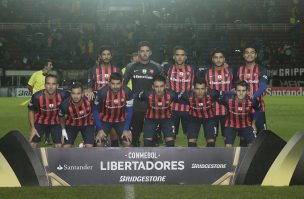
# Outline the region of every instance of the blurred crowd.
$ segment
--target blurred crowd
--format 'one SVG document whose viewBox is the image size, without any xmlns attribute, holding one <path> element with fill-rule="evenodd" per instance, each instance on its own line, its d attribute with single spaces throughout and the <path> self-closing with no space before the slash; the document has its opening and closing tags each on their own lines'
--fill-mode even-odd
<svg viewBox="0 0 304 199">
<path fill-rule="evenodd" d="M 188 50 L 188 63 L 200 66 L 208 66 L 210 62 L 210 52 L 218 46 L 226 51 L 228 65 L 239 65 L 242 59 L 240 50 L 247 41 L 254 41 L 259 51 L 258 60 L 262 65 L 273 66 L 285 64 L 294 65 L 302 62 L 303 45 L 301 13 L 302 1 L 295 0 L 291 1 L 277 0 L 218 0 L 214 1 L 200 0 L 185 1 L 181 0 L 154 0 L 150 1 L 142 0 L 125 1 L 121 0 L 112 1 L 98 0 L 66 0 L 62 1 L 56 0 L 1 0 L 0 9 L 0 23 L 41 23 L 48 24 L 38 28 L 29 24 L 26 30 L 0 30 L 0 68 L 9 69 L 40 69 L 40 60 L 50 57 L 54 59 L 55 69 L 86 69 L 95 64 L 100 46 L 105 45 L 111 45 L 114 50 L 113 62 L 123 68 L 129 61 L 130 54 L 136 50 L 136 46 L 139 41 L 149 41 L 152 45 L 153 54 L 152 59 L 160 63 L 172 61 L 172 48 L 176 45 L 182 45 Z M 251 31 L 247 28 L 232 30 L 216 30 L 214 24 L 223 24 L 270 23 L 280 23 L 291 24 L 291 28 L 284 31 Z M 88 23 L 92 26 L 73 29 L 63 27 L 65 23 Z M 207 31 L 195 27 L 202 23 L 212 25 Z M 181 26 L 170 26 L 170 24 L 184 24 Z"/>
</svg>

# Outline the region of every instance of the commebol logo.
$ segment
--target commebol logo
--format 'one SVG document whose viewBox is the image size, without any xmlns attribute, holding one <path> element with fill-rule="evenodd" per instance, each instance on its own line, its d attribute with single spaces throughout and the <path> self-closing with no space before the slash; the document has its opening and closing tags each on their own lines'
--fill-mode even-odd
<svg viewBox="0 0 304 199">
<path fill-rule="evenodd" d="M 94 167 L 86 164 L 82 165 L 70 165 L 64 164 L 63 166 L 59 164 L 57 167 L 58 172 L 59 171 L 63 170 L 72 171 L 76 170 L 74 171 L 79 171 L 92 170 L 93 168 Z"/>
</svg>

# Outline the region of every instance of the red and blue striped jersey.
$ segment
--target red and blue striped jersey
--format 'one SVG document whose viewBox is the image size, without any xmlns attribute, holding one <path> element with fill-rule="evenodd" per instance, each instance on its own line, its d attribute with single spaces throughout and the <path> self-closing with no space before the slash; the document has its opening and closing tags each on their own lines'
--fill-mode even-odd
<svg viewBox="0 0 304 199">
<path fill-rule="evenodd" d="M 188 104 L 189 102 L 189 115 L 196 118 L 210 118 L 214 117 L 213 108 L 213 103 L 214 103 L 210 95 L 206 94 L 202 99 L 200 99 L 196 97 L 194 92 L 187 92 L 189 93 L 184 93 L 182 96 L 182 100 L 185 100 Z"/>
<path fill-rule="evenodd" d="M 177 101 L 178 97 L 176 93 L 170 90 L 166 89 L 165 88 L 163 96 L 160 97 L 156 95 L 154 91 L 145 92 L 141 92 L 139 95 L 139 100 L 144 100 L 148 102 L 148 109 L 147 109 L 145 114 L 145 118 L 154 119 L 167 119 L 171 118 L 172 108 L 171 110 L 171 105 L 173 101 Z"/>
<path fill-rule="evenodd" d="M 57 91 L 52 98 L 45 94 L 45 90 L 41 90 L 32 95 L 32 97 L 30 102 L 28 106 L 28 109 L 34 111 L 34 120 L 35 124 L 54 125 L 61 124 L 59 123 L 58 114 L 58 110 L 60 105 L 69 95 L 69 93 L 65 91 L 59 90 L 57 90 Z"/>
<path fill-rule="evenodd" d="M 259 84 L 262 82 L 268 83 L 268 78 L 265 69 L 257 64 L 255 66 L 250 68 L 245 66 L 240 66 L 237 73 L 237 77 L 239 80 L 243 80 L 247 82 L 248 88 L 250 92 L 254 94 L 259 88 Z M 262 95 L 258 98 L 261 104 L 261 111 L 264 112 L 265 112 L 265 103 L 263 97 L 263 95 Z"/>
<path fill-rule="evenodd" d="M 119 68 L 115 66 L 108 67 L 96 66 L 97 67 L 93 67 L 89 72 L 88 77 L 88 88 L 91 88 L 96 91 L 108 84 L 109 80 L 111 74 L 115 72 L 121 72 Z"/>
<path fill-rule="evenodd" d="M 58 117 L 63 117 L 67 116 L 66 119 L 66 125 L 75 126 L 86 126 L 93 125 L 92 105 L 92 102 L 88 99 L 84 97 L 82 99 L 82 103 L 79 105 L 75 105 L 72 101 L 72 97 L 68 97 L 59 107 Z"/>
<path fill-rule="evenodd" d="M 211 67 L 210 69 L 206 71 L 205 76 L 206 86 L 210 88 L 210 89 L 214 89 L 220 91 L 229 91 L 232 89 L 233 85 L 233 75 L 232 70 L 228 67 L 223 67 L 220 69 L 219 70 L 214 67 Z M 220 104 L 216 101 L 215 103 L 214 101 L 214 114 L 217 116 L 221 116 L 226 115 L 226 107 Z"/>
<path fill-rule="evenodd" d="M 259 102 L 255 99 L 256 100 L 252 100 L 248 97 L 242 100 L 240 100 L 235 96 L 237 95 L 233 95 L 232 97 L 228 99 L 224 99 L 224 102 L 223 102 L 226 106 L 228 111 L 228 115 L 225 122 L 225 127 L 240 128 L 245 128 L 251 126 L 252 126 L 253 114 L 255 109 L 259 106 Z"/>
<path fill-rule="evenodd" d="M 121 89 L 116 92 L 115 92 L 107 85 L 106 85 L 98 91 L 96 100 L 95 101 L 95 105 L 100 107 L 99 108 L 99 117 L 101 121 L 106 122 L 112 122 L 114 123 L 125 122 L 126 118 L 126 107 L 133 107 L 133 95 L 131 90 L 127 87 L 121 87 Z"/>
<path fill-rule="evenodd" d="M 195 75 L 195 71 L 194 70 L 190 65 L 186 65 L 181 67 L 179 67 L 175 65 L 171 65 L 169 68 L 165 68 L 166 74 L 167 75 L 168 89 L 169 89 L 177 93 L 186 92 L 190 92 L 192 89 Z M 177 102 L 173 102 L 172 107 L 173 111 L 189 111 L 189 105 L 186 104 L 181 102 L 175 103 Z"/>
</svg>

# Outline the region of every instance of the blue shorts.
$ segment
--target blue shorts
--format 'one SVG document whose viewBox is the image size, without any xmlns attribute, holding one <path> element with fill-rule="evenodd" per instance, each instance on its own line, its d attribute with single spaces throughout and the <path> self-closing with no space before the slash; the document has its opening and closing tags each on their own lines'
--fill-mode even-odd
<svg viewBox="0 0 304 199">
<path fill-rule="evenodd" d="M 251 144 L 255 138 L 255 136 L 253 132 L 253 128 L 252 127 L 240 128 L 236 128 L 226 127 L 225 130 L 225 135 L 226 139 L 225 140 L 225 144 L 232 144 L 233 146 L 235 138 L 237 133 L 238 132 L 241 137 L 244 137 L 247 144 Z"/>
<path fill-rule="evenodd" d="M 173 119 L 176 131 L 175 133 L 178 134 L 180 121 L 181 121 L 183 133 L 186 134 L 189 122 L 190 122 L 189 117 L 190 117 L 188 112 L 184 111 L 172 111 L 172 119 Z"/>
<path fill-rule="evenodd" d="M 151 119 L 145 118 L 144 123 L 143 130 L 144 134 L 144 138 L 153 138 L 158 128 L 160 128 L 163 133 L 164 137 L 174 137 L 175 133 L 174 119 Z"/>
<path fill-rule="evenodd" d="M 122 141 L 122 134 L 124 130 L 125 122 L 111 123 L 113 122 L 102 122 L 101 120 L 103 130 L 107 136 L 108 135 L 110 134 L 112 128 L 114 129 L 118 136 L 120 140 L 121 143 Z"/>
<path fill-rule="evenodd" d="M 66 126 L 67 136 L 68 134 L 68 140 L 64 139 L 64 144 L 69 144 L 73 145 L 76 138 L 79 132 L 81 132 L 83 140 L 84 140 L 84 144 L 94 144 L 95 140 L 95 129 L 93 125 L 85 126 L 72 126 L 68 125 L 70 126 Z"/>
<path fill-rule="evenodd" d="M 207 118 L 209 119 L 191 117 L 190 120 L 187 131 L 187 138 L 190 139 L 197 139 L 200 131 L 201 125 L 202 123 L 203 125 L 204 133 L 204 137 L 207 139 L 215 139 L 216 137 L 216 133 L 215 120 L 212 118 Z"/>
<path fill-rule="evenodd" d="M 34 124 L 35 127 L 37 131 L 40 136 L 41 137 L 36 136 L 36 135 L 32 138 L 31 142 L 35 143 L 39 143 L 40 142 L 42 137 L 48 132 L 52 132 L 51 133 L 52 140 L 54 144 L 60 144 L 61 142 L 61 137 L 62 133 L 61 131 L 62 129 L 60 125 L 50 125 L 38 124 Z"/>
</svg>

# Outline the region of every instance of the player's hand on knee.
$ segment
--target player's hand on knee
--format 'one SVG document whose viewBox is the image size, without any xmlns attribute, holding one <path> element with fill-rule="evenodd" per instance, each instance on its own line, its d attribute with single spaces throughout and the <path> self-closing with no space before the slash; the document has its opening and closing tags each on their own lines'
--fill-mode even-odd
<svg viewBox="0 0 304 199">
<path fill-rule="evenodd" d="M 62 129 L 61 143 L 64 144 L 64 139 L 68 140 L 68 136 L 66 130 L 67 129 Z"/>
<path fill-rule="evenodd" d="M 131 131 L 127 130 L 124 130 L 122 134 L 122 140 L 125 142 L 127 142 L 131 144 L 132 142 L 132 135 Z"/>
<path fill-rule="evenodd" d="M 85 92 L 85 96 L 90 100 L 94 100 L 94 96 L 95 96 L 93 91 L 89 90 L 86 90 Z"/>
<path fill-rule="evenodd" d="M 97 134 L 95 140 L 97 141 L 95 142 L 100 142 L 105 138 L 107 137 L 104 131 L 102 130 L 100 130 Z"/>
<path fill-rule="evenodd" d="M 29 138 L 30 142 L 32 140 L 34 136 L 38 136 L 40 139 L 40 136 L 36 129 L 34 128 L 32 128 L 31 131 L 30 136 L 30 140 Z"/>
</svg>

